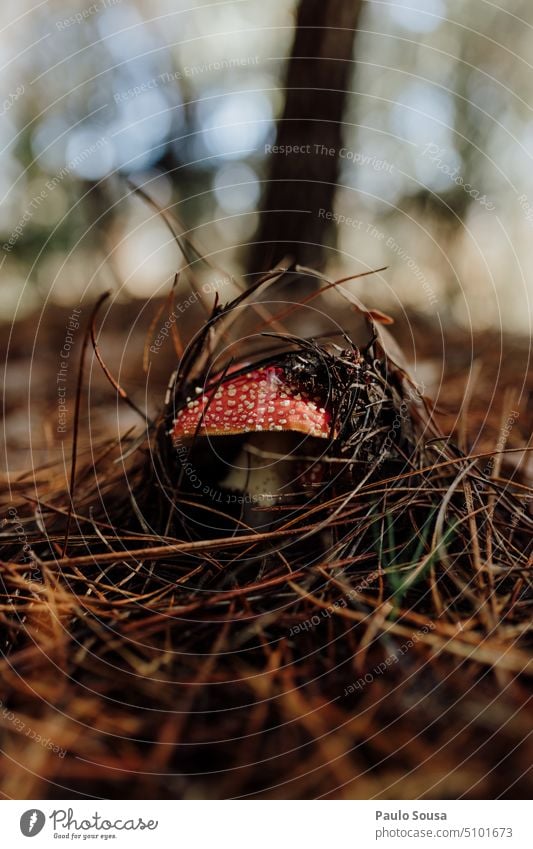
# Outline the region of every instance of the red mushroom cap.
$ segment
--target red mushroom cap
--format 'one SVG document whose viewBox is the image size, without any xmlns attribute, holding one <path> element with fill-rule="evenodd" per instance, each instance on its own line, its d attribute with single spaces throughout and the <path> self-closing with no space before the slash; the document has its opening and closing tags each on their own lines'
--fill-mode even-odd
<svg viewBox="0 0 533 849">
<path fill-rule="evenodd" d="M 233 378 L 227 374 L 225 381 L 203 392 L 197 388 L 198 398 L 188 399 L 185 407 L 178 411 L 171 432 L 174 440 L 198 435 L 203 436 L 232 435 L 252 432 L 271 431 L 296 431 L 315 437 L 327 438 L 330 434 L 331 424 L 331 413 L 316 401 L 305 397 L 286 381 L 284 369 L 278 366 L 268 366 L 251 370 Z"/>
</svg>

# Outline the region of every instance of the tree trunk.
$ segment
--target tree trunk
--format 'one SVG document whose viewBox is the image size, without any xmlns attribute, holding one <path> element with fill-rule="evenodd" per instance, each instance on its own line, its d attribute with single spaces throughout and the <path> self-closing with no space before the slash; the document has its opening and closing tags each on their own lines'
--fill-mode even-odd
<svg viewBox="0 0 533 849">
<path fill-rule="evenodd" d="M 278 124 L 276 144 L 283 152 L 270 152 L 269 179 L 262 209 L 257 240 L 250 252 L 249 270 L 252 274 L 268 270 L 287 255 L 299 263 L 319 268 L 324 264 L 326 242 L 334 231 L 325 215 L 331 211 L 338 175 L 343 113 L 353 68 L 352 56 L 354 37 L 363 0 L 300 0 L 293 46 L 287 70 L 285 108 Z"/>
</svg>

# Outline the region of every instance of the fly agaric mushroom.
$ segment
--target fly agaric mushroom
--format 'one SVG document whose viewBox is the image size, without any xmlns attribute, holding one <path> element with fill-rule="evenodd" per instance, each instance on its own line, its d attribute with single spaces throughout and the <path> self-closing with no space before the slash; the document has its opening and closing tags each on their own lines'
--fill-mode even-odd
<svg viewBox="0 0 533 849">
<path fill-rule="evenodd" d="M 177 411 L 171 432 L 175 446 L 198 437 L 226 437 L 245 435 L 246 439 L 237 457 L 233 460 L 227 473 L 219 482 L 222 489 L 243 491 L 257 507 L 273 506 L 284 495 L 294 494 L 295 490 L 308 494 L 322 479 L 321 463 L 309 458 L 313 451 L 309 446 L 316 440 L 323 440 L 332 436 L 332 412 L 321 404 L 321 399 L 300 391 L 287 376 L 287 370 L 278 365 L 267 365 L 234 375 L 230 373 L 206 390 L 196 389 L 197 398 L 188 398 L 185 406 Z M 308 458 L 304 465 L 300 458 L 303 452 Z M 313 453 L 318 457 L 322 453 L 315 448 Z M 302 451 L 303 441 L 307 448 Z M 254 522 L 250 514 L 248 520 Z"/>
</svg>

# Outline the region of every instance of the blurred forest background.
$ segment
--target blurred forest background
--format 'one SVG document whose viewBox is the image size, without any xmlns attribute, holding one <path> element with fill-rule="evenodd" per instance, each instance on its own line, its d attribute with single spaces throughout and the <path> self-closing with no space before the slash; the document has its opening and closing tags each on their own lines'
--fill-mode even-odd
<svg viewBox="0 0 533 849">
<path fill-rule="evenodd" d="M 283 115 L 289 58 L 295 35 L 298 4 L 292 0 L 235 0 L 203 3 L 192 0 L 98 0 L 67 3 L 4 1 L 0 46 L 2 64 L 0 140 L 1 319 L 11 356 L 32 354 L 33 399 L 46 390 L 39 369 L 55 369 L 68 310 L 93 301 L 103 290 L 112 289 L 114 303 L 130 304 L 133 318 L 137 305 L 164 297 L 183 258 L 160 217 L 129 190 L 128 178 L 176 214 L 203 254 L 232 274 L 255 272 L 250 245 L 257 239 L 276 138 L 276 121 Z M 339 47 L 342 32 L 333 30 L 323 44 L 326 56 L 349 55 L 342 62 L 346 92 L 338 145 L 319 151 L 324 167 L 324 209 L 305 210 L 314 236 L 319 218 L 325 247 L 319 261 L 331 276 L 345 276 L 387 265 L 386 271 L 355 282 L 352 289 L 369 304 L 391 311 L 411 327 L 420 316 L 426 328 L 436 328 L 435 347 L 443 360 L 442 330 L 496 334 L 484 347 L 502 358 L 501 338 L 528 339 L 531 330 L 533 203 L 533 68 L 533 8 L 524 0 L 514 0 L 503 8 L 487 0 L 374 0 L 352 3 L 351 21 L 359 30 Z M 49 362 L 34 356 L 42 344 L 37 334 L 53 324 L 62 328 Z M 343 3 L 319 3 L 326 34 L 329 10 L 336 24 Z M 25 381 L 12 366 L 4 389 L 17 393 Z M 522 386 L 528 357 L 515 359 L 515 384 Z M 12 419 L 6 436 L 20 438 L 23 415 Z M 421 371 L 427 389 L 439 385 L 440 376 Z M 150 315 L 130 332 L 143 338 Z M 289 173 L 296 157 L 277 153 Z M 117 355 L 127 362 L 123 340 L 115 339 Z M 326 182 L 334 171 L 335 193 Z"/>
</svg>

